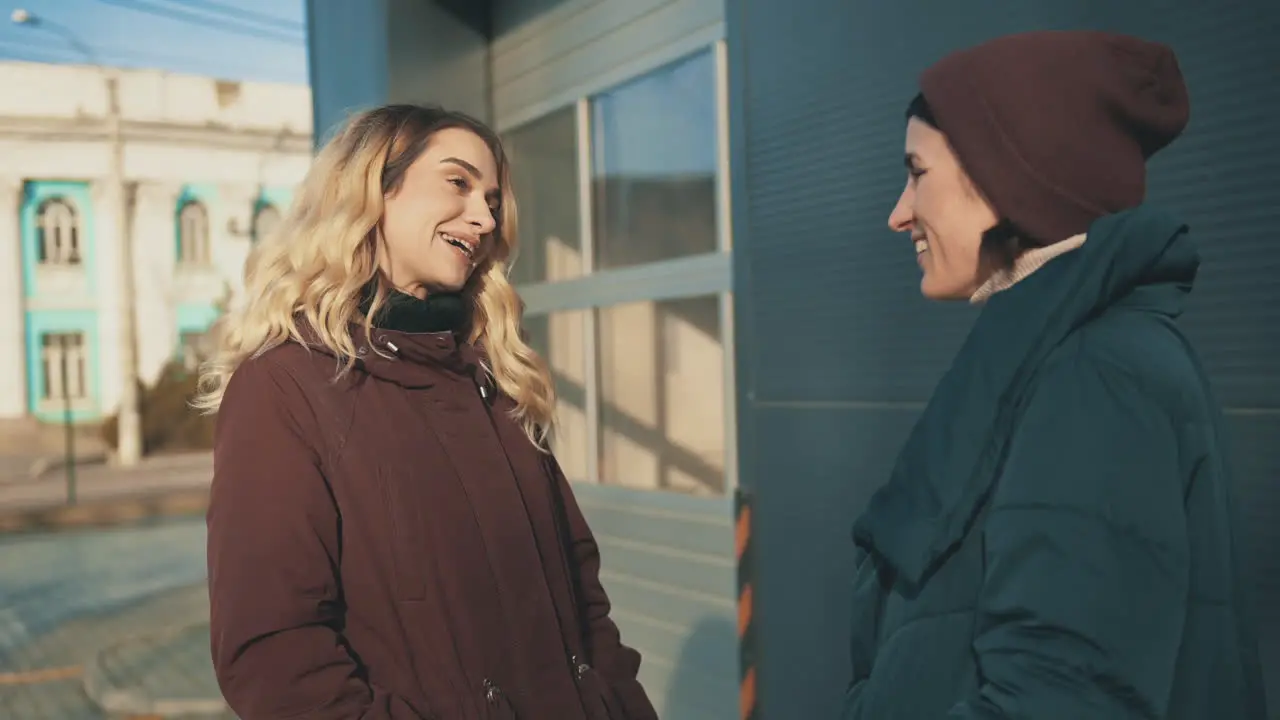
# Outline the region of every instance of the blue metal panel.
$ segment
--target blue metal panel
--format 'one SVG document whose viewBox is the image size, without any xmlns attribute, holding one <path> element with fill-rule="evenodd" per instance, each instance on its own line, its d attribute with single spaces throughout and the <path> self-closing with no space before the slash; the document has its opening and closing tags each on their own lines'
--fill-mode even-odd
<svg viewBox="0 0 1280 720">
<path fill-rule="evenodd" d="M 306 0 L 309 59 L 309 70 L 314 112 L 315 144 L 321 147 L 329 138 L 330 134 L 352 111 L 385 103 L 388 96 L 388 0 L 368 0 L 361 2 L 346 0 Z"/>
<path fill-rule="evenodd" d="M 612 616 L 623 632 L 623 641 L 643 653 L 641 679 L 663 720 L 730 720 L 737 717 L 737 647 L 732 502 L 725 498 L 706 498 L 575 483 L 574 492 L 592 528 L 602 553 L 602 580 L 613 604 Z"/>
<path fill-rule="evenodd" d="M 91 407 L 73 411 L 73 420 L 77 422 L 96 419 L 101 416 L 98 319 L 95 310 L 45 310 L 26 312 L 26 339 L 29 410 L 33 416 L 46 421 L 60 421 L 63 417 L 61 409 L 50 411 L 41 408 L 40 398 L 44 395 L 45 386 L 42 357 L 42 337 L 48 333 L 80 332 L 86 337 L 88 394 L 92 401 Z"/>
<path fill-rule="evenodd" d="M 1273 705 L 1280 704 L 1280 558 L 1280 505 L 1274 437 L 1280 410 L 1280 286 L 1273 238 L 1280 219 L 1272 178 L 1280 171 L 1280 138 L 1270 121 L 1280 110 L 1280 86 L 1270 79 L 1280 64 L 1280 4 L 1264 3 L 1213 6 L 1186 0 L 1138 0 L 1122 3 L 1005 0 L 974 7 L 913 0 L 895 3 L 851 3 L 846 0 L 728 0 L 726 15 L 730 62 L 739 420 L 740 481 L 755 494 L 760 695 L 764 717 L 835 718 L 848 677 L 847 638 L 852 522 L 886 475 L 911 424 L 967 331 L 972 309 L 928 304 L 918 296 L 919 274 L 908 242 L 886 229 L 887 216 L 905 180 L 901 163 L 905 108 L 922 69 L 948 51 L 1005 33 L 1041 28 L 1095 28 L 1134 33 L 1172 44 L 1189 83 L 1193 109 L 1188 133 L 1152 163 L 1149 197 L 1185 216 L 1205 258 L 1185 324 L 1198 343 L 1231 418 L 1250 583 L 1258 590 L 1259 637 Z"/>
<path fill-rule="evenodd" d="M 86 295 L 93 296 L 97 281 L 94 211 L 88 182 L 43 180 L 26 182 L 20 212 L 22 272 L 26 298 L 37 298 L 40 292 L 36 272 L 39 262 L 38 239 L 38 214 L 40 206 L 44 201 L 55 198 L 61 198 L 70 202 L 79 217 L 79 236 Z"/>
</svg>

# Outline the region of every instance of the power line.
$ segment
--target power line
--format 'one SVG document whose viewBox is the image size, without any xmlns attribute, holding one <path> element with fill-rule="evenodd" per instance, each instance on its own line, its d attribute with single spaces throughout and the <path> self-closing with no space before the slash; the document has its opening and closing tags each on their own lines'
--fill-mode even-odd
<svg viewBox="0 0 1280 720">
<path fill-rule="evenodd" d="M 170 19 L 257 38 L 292 44 L 305 42 L 305 30 L 300 27 L 294 35 L 214 17 L 198 12 L 169 7 L 151 5 L 137 0 L 96 0 L 98 2 Z"/>
</svg>

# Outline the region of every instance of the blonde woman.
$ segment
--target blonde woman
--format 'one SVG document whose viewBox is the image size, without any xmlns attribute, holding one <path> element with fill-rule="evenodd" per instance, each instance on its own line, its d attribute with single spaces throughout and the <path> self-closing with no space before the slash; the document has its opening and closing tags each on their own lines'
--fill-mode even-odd
<svg viewBox="0 0 1280 720">
<path fill-rule="evenodd" d="M 547 444 L 555 397 L 548 371 L 520 337 L 520 301 L 504 274 L 516 242 L 515 208 L 502 146 L 493 131 L 468 116 L 431 107 L 387 106 L 357 116 L 321 151 L 280 231 L 261 246 L 247 264 L 245 303 L 228 318 L 218 355 L 205 372 L 199 407 L 218 411 L 214 477 L 207 521 L 213 664 L 225 698 L 241 719 L 461 719 L 631 720 L 657 717 L 636 677 L 640 655 L 621 643 L 600 578 L 598 547 Z"/>
</svg>

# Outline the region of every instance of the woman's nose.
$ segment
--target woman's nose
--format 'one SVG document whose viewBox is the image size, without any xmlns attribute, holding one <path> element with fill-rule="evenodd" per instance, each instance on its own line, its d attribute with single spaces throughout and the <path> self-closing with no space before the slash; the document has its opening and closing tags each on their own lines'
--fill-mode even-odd
<svg viewBox="0 0 1280 720">
<path fill-rule="evenodd" d="M 895 232 L 903 232 L 910 231 L 914 219 L 913 204 L 913 194 L 910 187 L 906 187 L 902 192 L 888 219 L 888 227 Z"/>
<path fill-rule="evenodd" d="M 489 207 L 487 203 L 481 203 L 479 208 L 473 208 L 469 211 L 467 220 L 476 230 L 478 234 L 485 235 L 493 231 L 496 226 L 496 220 L 494 210 Z"/>
</svg>

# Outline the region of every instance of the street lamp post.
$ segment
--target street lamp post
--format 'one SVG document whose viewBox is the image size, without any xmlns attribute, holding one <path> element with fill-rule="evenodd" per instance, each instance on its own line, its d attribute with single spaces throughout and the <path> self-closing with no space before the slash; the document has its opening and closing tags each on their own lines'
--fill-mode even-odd
<svg viewBox="0 0 1280 720">
<path fill-rule="evenodd" d="M 122 371 L 119 412 L 117 426 L 117 463 L 126 467 L 136 465 L 141 458 L 142 451 L 138 388 L 132 246 L 129 218 L 130 207 L 129 194 L 124 178 L 124 149 L 118 76 L 97 60 L 94 52 L 66 28 L 38 18 L 24 8 L 17 8 L 10 14 L 13 23 L 32 27 L 46 25 L 63 35 L 87 60 L 99 68 L 104 77 L 108 97 L 107 120 L 110 149 L 110 164 L 107 182 L 107 195 L 116 206 L 115 225 L 119 248 L 118 256 L 120 279 L 120 347 Z"/>
<path fill-rule="evenodd" d="M 67 334 L 59 335 L 60 352 L 58 358 L 62 392 L 65 434 L 67 504 L 72 505 L 76 504 L 76 470 L 73 424 L 73 404 L 70 387 L 69 367 L 71 355 L 70 350 L 70 344 Z"/>
</svg>

